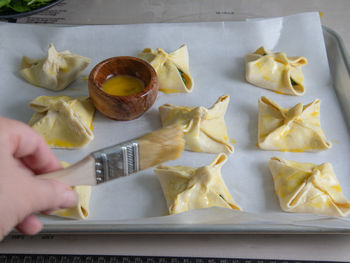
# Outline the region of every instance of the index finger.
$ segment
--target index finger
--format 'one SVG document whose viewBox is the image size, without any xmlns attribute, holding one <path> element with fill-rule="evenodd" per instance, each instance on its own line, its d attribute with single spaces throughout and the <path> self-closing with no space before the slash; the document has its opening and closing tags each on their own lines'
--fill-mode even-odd
<svg viewBox="0 0 350 263">
<path fill-rule="evenodd" d="M 0 135 L 1 144 L 6 146 L 5 150 L 11 154 L 15 158 L 19 159 L 30 169 L 36 174 L 40 174 L 49 172 L 60 169 L 61 167 L 60 163 L 46 143 L 44 139 L 33 129 L 24 123 L 18 121 L 0 117 Z"/>
</svg>

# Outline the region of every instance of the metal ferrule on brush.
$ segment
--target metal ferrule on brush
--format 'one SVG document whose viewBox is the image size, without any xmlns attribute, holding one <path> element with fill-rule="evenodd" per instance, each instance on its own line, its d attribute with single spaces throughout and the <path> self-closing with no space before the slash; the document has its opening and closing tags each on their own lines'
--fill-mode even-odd
<svg viewBox="0 0 350 263">
<path fill-rule="evenodd" d="M 127 176 L 136 172 L 140 170 L 139 155 L 139 145 L 137 140 L 131 140 L 126 142 L 106 148 L 102 150 L 91 153 L 95 160 L 96 182 L 97 184 L 105 182 L 116 178 L 121 177 Z"/>
</svg>

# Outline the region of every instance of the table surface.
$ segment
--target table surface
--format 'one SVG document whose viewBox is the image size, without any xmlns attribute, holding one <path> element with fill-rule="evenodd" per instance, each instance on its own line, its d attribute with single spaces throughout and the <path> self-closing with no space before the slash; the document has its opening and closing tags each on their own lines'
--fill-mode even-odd
<svg viewBox="0 0 350 263">
<path fill-rule="evenodd" d="M 255 234 L 233 234 L 229 235 L 207 234 L 158 234 L 121 234 L 119 235 L 86 235 L 82 236 L 62 235 L 55 236 L 49 235 L 41 235 L 33 237 L 16 235 L 8 236 L 0 245 L 0 253 L 31 253 L 129 255 L 163 256 L 246 258 L 339 261 L 350 261 L 350 235 L 343 235 L 321 234 L 317 235 L 299 234 Z M 332 1 L 322 0 L 281 0 L 277 1 L 271 0 L 178 0 L 81 0 L 67 1 L 45 12 L 29 17 L 18 19 L 16 23 L 36 23 L 34 22 L 61 24 L 119 24 L 165 22 L 230 21 L 258 17 L 282 16 L 301 12 L 316 11 L 320 12 L 322 23 L 336 31 L 343 38 L 346 48 L 350 49 L 350 30 L 347 26 L 350 21 L 348 13 L 350 9 L 350 0 L 336 0 Z"/>
</svg>

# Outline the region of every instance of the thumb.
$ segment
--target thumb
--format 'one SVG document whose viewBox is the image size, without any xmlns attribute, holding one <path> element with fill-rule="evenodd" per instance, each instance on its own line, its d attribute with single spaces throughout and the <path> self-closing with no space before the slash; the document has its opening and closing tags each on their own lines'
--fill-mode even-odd
<svg viewBox="0 0 350 263">
<path fill-rule="evenodd" d="M 33 192 L 32 196 L 33 200 L 31 200 L 32 206 L 32 212 L 38 212 L 50 210 L 55 210 L 72 207 L 76 205 L 78 201 L 78 195 L 74 192 L 72 188 L 58 181 L 51 179 L 40 179 L 33 177 L 33 184 L 31 188 Z"/>
</svg>

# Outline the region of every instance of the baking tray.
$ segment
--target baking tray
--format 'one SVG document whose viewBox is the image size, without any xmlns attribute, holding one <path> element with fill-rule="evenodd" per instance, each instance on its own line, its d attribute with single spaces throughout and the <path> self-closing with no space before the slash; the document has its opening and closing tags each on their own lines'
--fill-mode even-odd
<svg viewBox="0 0 350 263">
<path fill-rule="evenodd" d="M 323 25 L 323 30 L 327 53 L 330 69 L 333 81 L 333 85 L 335 89 L 343 111 L 348 126 L 350 129 L 350 67 L 349 56 L 346 49 L 342 39 L 335 31 Z"/>
<path fill-rule="evenodd" d="M 166 224 L 159 219 L 159 212 L 155 213 L 148 213 L 149 217 L 157 214 L 158 218 L 151 217 L 143 218 L 142 223 L 132 220 L 100 220 L 75 221 L 69 220 L 53 220 L 46 224 L 46 220 L 43 232 L 48 233 L 131 233 L 226 233 L 298 233 L 346 233 L 350 231 L 349 223 L 347 218 L 346 224 L 333 225 L 331 220 L 328 219 L 328 225 L 324 223 L 324 217 L 314 216 L 315 217 L 310 216 L 308 221 L 297 225 L 289 220 L 289 217 L 293 217 L 294 221 L 298 219 L 302 220 L 302 215 L 293 214 L 293 216 L 287 213 L 278 213 L 283 215 L 285 220 L 283 224 L 274 224 L 268 217 L 258 214 L 252 219 L 245 217 L 244 213 L 233 213 L 236 223 L 234 224 L 230 220 L 231 224 L 226 221 L 211 223 L 215 221 L 202 220 L 206 214 L 206 209 L 203 209 L 194 211 L 194 216 L 192 221 L 187 220 L 185 224 L 183 219 L 182 214 L 169 217 Z M 325 101 L 336 101 L 336 105 L 334 104 L 337 109 L 336 113 L 339 113 L 339 117 L 342 122 L 342 128 L 346 134 L 348 136 L 348 130 L 344 121 L 343 116 L 347 121 L 349 115 L 346 111 L 347 102 L 343 103 L 344 91 L 346 94 L 346 86 L 349 80 L 349 70 L 347 56 L 341 38 L 334 32 L 330 29 L 317 27 L 317 40 L 313 39 L 308 42 L 313 44 L 306 49 L 312 51 L 315 43 L 323 43 L 323 32 L 327 50 L 323 51 L 322 58 L 323 66 L 328 68 L 326 57 L 326 53 L 328 56 L 332 77 L 338 79 L 334 81 L 334 85 L 330 85 L 331 81 L 331 77 L 328 70 L 325 78 L 320 74 L 320 80 L 314 81 L 313 86 L 323 81 L 327 81 L 327 85 L 331 90 L 330 98 L 324 97 Z M 29 47 L 40 55 L 43 47 L 47 41 L 43 34 L 48 33 L 50 38 L 54 39 L 54 43 L 59 42 L 62 46 L 66 46 L 64 41 L 60 35 L 56 37 L 56 32 L 60 33 L 61 28 L 55 29 L 51 29 L 46 32 L 45 28 L 39 28 L 40 30 L 32 34 L 37 34 L 41 38 L 35 37 L 34 39 L 35 43 L 28 42 L 33 46 Z M 28 98 L 31 98 L 40 92 L 36 89 L 38 88 L 28 86 L 28 89 L 34 93 L 26 97 L 21 98 L 11 105 L 7 105 L 8 109 L 18 109 L 16 106 L 20 106 L 19 108 L 23 112 L 16 112 L 12 111 L 10 117 L 18 118 L 24 121 L 30 117 L 31 113 L 27 109 Z M 223 85 L 227 84 L 231 85 L 232 77 L 239 78 L 239 85 L 248 87 L 249 85 L 244 82 L 241 57 L 242 52 L 239 52 L 239 63 L 238 72 L 235 71 L 235 76 L 230 75 L 231 79 L 227 78 L 228 72 L 220 71 L 227 68 L 232 72 L 232 64 L 236 65 L 232 60 L 226 61 L 216 73 L 226 72 L 224 83 L 220 82 Z M 228 23 L 212 23 L 201 23 L 196 26 L 204 30 L 203 32 L 207 32 L 212 33 L 212 36 L 217 36 L 216 32 L 218 28 L 221 35 L 222 32 L 224 37 L 233 36 L 229 35 L 232 24 Z M 159 123 L 155 122 L 156 109 L 152 112 L 148 112 L 146 117 L 137 121 L 142 123 L 140 127 L 152 128 L 153 130 Z M 250 94 L 254 95 L 250 102 L 250 106 L 256 107 L 258 96 L 262 94 L 269 96 L 266 92 L 269 92 L 258 88 L 251 88 Z M 255 109 L 250 108 L 249 117 L 253 118 L 250 122 L 246 122 L 245 125 L 249 124 L 251 128 L 256 129 L 256 124 L 255 120 L 256 116 Z M 67 156 L 64 160 L 73 161 L 76 159 L 76 152 L 65 152 L 58 156 L 60 158 Z M 136 25 L 131 28 L 117 27 L 120 32 L 128 33 L 130 29 L 140 28 L 151 29 L 144 25 Z M 202 59 L 194 65 L 194 74 L 198 74 L 202 68 L 201 62 L 206 60 L 206 58 Z M 4 67 L 3 69 L 5 73 L 5 82 L 7 77 L 6 72 L 10 72 L 8 81 L 11 81 L 10 77 L 13 78 L 13 73 L 17 70 L 14 68 L 9 69 Z M 206 98 L 202 97 L 203 103 L 202 105 L 208 106 L 215 101 L 216 98 Z M 181 32 L 182 28 L 187 27 L 191 28 L 196 27 L 191 24 L 184 25 L 180 24 L 175 25 L 175 29 Z M 256 149 L 250 152 L 252 152 L 258 156 L 265 155 L 263 156 L 279 155 L 279 153 L 272 153 L 267 155 Z M 256 136 L 255 131 L 251 131 L 248 139 L 250 147 L 253 147 L 252 142 Z M 152 38 L 146 43 L 141 43 L 142 45 L 154 47 L 161 46 L 163 45 L 153 43 Z M 94 147 L 99 145 L 100 139 L 103 135 L 99 134 L 90 145 Z M 218 208 L 214 214 L 214 215 L 225 214 L 228 210 Z M 316 94 L 310 94 L 302 98 L 304 104 Z M 231 158 L 232 161 L 236 162 L 242 159 L 241 155 L 234 154 L 235 158 Z M 91 63 L 94 64 L 101 54 L 92 52 L 94 61 Z M 120 190 L 120 185 L 128 186 L 124 183 L 118 180 L 118 184 L 114 184 L 113 186 Z M 75 49 L 84 53 L 88 54 L 88 47 Z M 274 211 L 278 210 L 276 199 L 270 199 L 273 203 Z M 266 163 L 263 167 L 259 167 L 264 169 L 264 175 L 269 176 L 269 181 L 271 176 L 267 172 Z M 13 80 L 18 85 L 23 85 L 23 81 L 17 77 L 18 78 Z M 233 131 L 234 125 L 241 124 L 236 122 L 230 124 L 229 130 Z M 195 36 L 180 35 L 180 37 L 187 38 L 194 40 Z M 232 90 L 230 85 L 229 90 L 233 94 L 241 89 L 241 87 Z M 158 98 L 158 103 L 164 103 L 165 97 L 163 96 Z M 213 155 L 209 157 L 205 155 L 200 155 L 207 160 L 213 160 Z M 333 86 L 341 99 L 337 99 L 331 86 Z M 152 29 L 157 28 L 164 29 L 167 25 L 157 25 Z M 268 187 L 268 191 L 272 191 L 272 184 L 266 184 L 265 187 Z M 338 104 L 339 102 L 343 107 L 343 114 L 341 114 Z M 91 151 L 91 147 L 90 148 L 77 152 L 81 154 L 87 151 Z M 95 121 L 99 124 L 106 120 L 99 118 Z M 198 55 L 204 55 L 200 52 L 196 54 L 192 54 L 197 58 L 202 58 Z M 130 38 L 137 41 L 137 36 L 131 34 Z M 326 157 L 330 155 L 327 153 L 318 155 L 316 156 Z M 144 183 L 146 180 L 156 180 L 154 176 L 152 178 L 142 179 Z M 293 102 L 299 100 L 298 98 L 291 98 L 287 98 Z M 120 128 L 119 123 L 114 123 L 114 128 Z M 121 48 L 121 52 L 127 51 L 129 55 L 130 50 Z M 146 192 L 151 189 L 159 191 L 159 186 L 156 188 L 149 188 Z M 71 31 L 70 37 L 75 37 L 75 32 Z M 312 60 L 315 64 L 318 59 L 313 55 L 314 60 Z M 195 78 L 197 80 L 197 84 L 201 84 L 201 79 Z M 12 39 L 21 39 L 15 34 Z M 197 39 L 196 42 L 191 44 L 197 43 L 197 47 L 201 45 Z M 339 145 L 338 149 L 347 149 L 348 146 L 344 148 Z M 220 47 L 226 51 L 226 46 L 221 45 Z M 239 109 L 235 104 L 231 109 Z M 181 161 L 186 161 L 187 152 L 185 156 Z M 87 83 L 80 83 L 80 85 L 85 87 Z M 51 95 L 51 93 L 44 90 L 45 94 Z M 330 120 L 331 125 L 334 125 L 335 121 Z M 71 90 L 67 92 L 73 93 L 78 91 Z M 198 166 L 198 163 L 193 162 L 193 166 Z M 300 20 L 299 17 L 295 17 L 296 22 Z M 213 41 L 213 44 L 221 43 L 218 41 Z M 299 43 L 298 46 L 303 46 L 305 43 Z M 248 49 L 256 48 L 255 44 Z M 128 42 L 121 39 L 122 44 Z M 294 50 L 294 42 L 290 49 Z M 13 58 L 13 54 L 9 54 L 8 57 Z M 164 199 L 159 193 L 157 197 Z M 18 53 L 14 53 L 15 57 L 18 57 Z M 176 99 L 183 99 L 179 95 Z M 346 146 L 348 143 L 348 137 L 346 138 Z M 318 14 L 313 16 L 313 18 L 317 18 Z M 128 138 L 128 133 L 123 136 Z M 346 162 L 345 157 L 344 157 L 342 162 Z M 235 192 L 232 196 L 236 199 Z M 188 96 L 189 100 L 194 97 Z M 207 60 L 208 61 L 213 58 L 213 56 Z M 23 102 L 23 106 L 18 104 Z M 70 155 L 73 159 L 68 159 Z M 14 31 L 9 27 L 11 30 L 6 32 Z M 107 54 L 102 52 L 103 56 Z M 276 93 L 275 98 L 276 96 L 281 96 Z M 204 86 L 198 85 L 199 88 Z M 271 214 L 270 218 L 275 215 Z M 28 31 L 27 27 L 23 27 Z M 328 115 L 326 119 L 330 119 Z M 127 128 L 129 124 L 125 124 Z M 339 153 L 339 151 L 335 151 L 335 153 Z M 96 215 L 100 212 L 96 211 Z M 140 48 L 140 44 L 139 46 L 136 50 Z M 264 157 L 264 164 L 266 159 Z M 188 165 L 188 161 L 187 163 L 183 165 Z M 348 189 L 350 186 L 346 185 Z M 330 153 L 334 156 L 333 152 Z M 236 119 L 230 119 L 234 121 Z M 124 138 L 118 138 L 121 140 Z M 348 165 L 346 171 L 348 171 Z M 200 92 L 196 94 L 201 94 Z M 150 121 L 153 123 L 148 123 Z M 237 136 L 237 131 L 235 135 Z M 147 181 L 148 186 L 150 186 Z M 139 207 L 143 209 L 140 205 Z"/>
<path fill-rule="evenodd" d="M 42 233 L 73 233 L 77 234 L 88 233 L 100 234 L 123 233 L 155 233 L 180 234 L 197 233 L 213 234 L 217 233 L 226 234 L 244 234 L 255 233 L 259 234 L 274 233 L 287 233 L 291 234 L 302 233 L 337 233 L 345 234 L 350 233 L 350 229 L 344 228 L 323 227 L 312 226 L 312 224 L 308 226 L 281 225 L 265 224 L 246 224 L 242 225 L 234 224 L 166 224 L 115 224 L 112 222 L 107 222 L 103 224 L 87 222 L 83 224 L 76 224 L 72 225 L 68 223 L 64 223 L 59 225 L 45 225 Z M 350 65 L 349 58 L 342 39 L 335 31 L 325 26 L 322 26 L 329 64 L 334 86 L 348 126 L 350 129 Z"/>
</svg>

